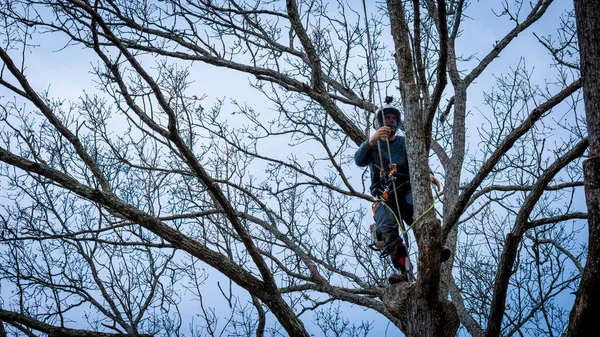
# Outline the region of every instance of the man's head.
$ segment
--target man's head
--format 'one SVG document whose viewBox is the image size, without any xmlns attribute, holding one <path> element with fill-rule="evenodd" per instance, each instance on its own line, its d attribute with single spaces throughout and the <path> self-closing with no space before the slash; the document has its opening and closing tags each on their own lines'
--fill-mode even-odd
<svg viewBox="0 0 600 337">
<path fill-rule="evenodd" d="M 374 126 L 376 130 L 377 128 L 384 126 L 388 126 L 393 128 L 394 134 L 397 129 L 399 125 L 400 119 L 400 111 L 396 108 L 391 106 L 387 106 L 378 110 L 376 114 L 376 122 Z"/>
<path fill-rule="evenodd" d="M 397 127 L 398 125 L 398 119 L 395 113 L 385 113 L 384 111 L 384 125 L 386 126 Z"/>
</svg>

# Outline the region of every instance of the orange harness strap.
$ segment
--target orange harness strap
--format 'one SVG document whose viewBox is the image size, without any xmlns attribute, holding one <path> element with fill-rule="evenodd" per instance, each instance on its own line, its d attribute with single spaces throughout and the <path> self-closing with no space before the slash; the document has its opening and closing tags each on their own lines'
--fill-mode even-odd
<svg viewBox="0 0 600 337">
<path fill-rule="evenodd" d="M 376 213 L 376 208 L 380 201 L 379 200 L 375 202 L 372 207 L 372 212 L 374 216 Z"/>
</svg>

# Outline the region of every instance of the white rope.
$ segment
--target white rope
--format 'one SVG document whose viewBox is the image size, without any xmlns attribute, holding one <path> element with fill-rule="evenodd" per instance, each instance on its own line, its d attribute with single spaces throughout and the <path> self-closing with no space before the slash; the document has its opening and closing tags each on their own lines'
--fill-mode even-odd
<svg viewBox="0 0 600 337">
<path fill-rule="evenodd" d="M 365 0 L 362 0 L 365 20 L 365 25 L 367 37 L 368 49 L 368 53 L 367 57 L 369 78 L 371 83 L 374 81 L 377 87 L 380 109 L 383 109 L 380 84 L 377 77 L 377 73 L 376 64 L 373 58 L 373 49 L 371 41 Z M 412 264 L 410 260 L 410 257 L 408 241 L 408 236 L 400 216 L 400 211 L 398 199 L 395 195 L 394 197 L 396 204 L 396 208 L 398 215 L 397 221 L 403 235 L 407 250 L 407 270 L 410 278 L 415 279 L 412 268 Z M 381 177 L 385 176 L 384 165 L 381 150 L 381 146 L 379 141 L 377 141 L 378 151 L 381 165 L 380 172 Z M 387 147 L 390 164 L 392 164 L 391 159 L 392 161 L 389 139 L 386 138 Z M 375 123 L 376 129 L 384 125 L 380 125 L 376 114 L 375 119 Z M 394 192 L 396 189 L 395 179 L 392 182 Z M 401 120 L 397 120 L 397 125 L 399 126 Z M 368 98 L 372 101 L 373 99 L 372 95 Z"/>
</svg>

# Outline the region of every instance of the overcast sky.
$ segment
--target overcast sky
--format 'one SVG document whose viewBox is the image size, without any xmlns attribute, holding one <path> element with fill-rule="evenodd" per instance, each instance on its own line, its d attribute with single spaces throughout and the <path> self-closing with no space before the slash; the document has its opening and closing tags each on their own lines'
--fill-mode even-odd
<svg viewBox="0 0 600 337">
<path fill-rule="evenodd" d="M 49 89 L 50 96 L 76 101 L 83 92 L 93 93 L 97 91 L 96 85 L 93 81 L 94 75 L 90 74 L 91 68 L 97 62 L 90 51 L 84 50 L 77 46 L 70 46 L 65 50 L 58 50 L 66 41 L 57 41 L 57 35 L 45 35 L 38 38 L 39 47 L 26 54 L 28 78 L 37 90 Z M 484 91 L 489 91 L 495 81 L 494 76 L 510 67 L 515 67 L 523 57 L 532 71 L 532 79 L 542 87 L 546 80 L 554 81 L 556 71 L 546 66 L 552 62 L 548 51 L 539 44 L 532 32 L 537 32 L 541 37 L 550 34 L 555 35 L 559 22 L 556 17 L 566 8 L 572 6 L 572 1 L 555 1 L 541 20 L 514 41 L 476 82 L 468 91 L 468 109 L 473 115 L 470 119 L 469 131 L 474 132 L 476 128 L 485 124 L 480 114 L 485 113 L 485 107 L 481 103 Z M 237 123 L 236 116 L 229 114 L 237 108 L 228 100 L 233 99 L 258 108 L 268 105 L 268 101 L 248 85 L 250 78 L 245 74 L 196 62 L 190 69 L 194 81 L 193 90 L 198 92 L 197 96 L 206 96 L 202 104 L 208 108 L 221 99 L 225 99 L 223 118 L 229 119 L 232 124 Z M 457 52 L 462 55 L 475 54 L 479 60 L 492 49 L 494 43 L 502 38 L 515 25 L 505 17 L 497 18 L 490 9 L 490 2 L 496 10 L 501 11 L 500 1 L 473 1 L 467 13 L 468 17 L 462 25 L 463 32 L 457 43 Z M 372 321 L 375 327 L 369 336 L 397 336 L 397 328 L 389 325 L 384 317 L 357 307 L 343 304 L 342 308 L 347 315 L 357 323 L 362 319 Z M 214 293 L 217 305 L 216 310 L 225 316 L 229 309 L 220 298 L 219 293 Z M 349 168 L 353 178 L 352 183 L 356 186 L 361 186 L 361 168 Z M 207 285 L 216 288 L 216 282 L 226 282 L 224 277 L 213 271 Z M 1 284 L 0 292 L 1 298 L 9 298 L 10 285 Z M 317 336 L 321 335 L 316 327 L 305 321 L 310 331 Z M 470 71 L 476 62 L 475 60 L 469 64 L 462 64 L 460 68 Z M 478 139 L 472 136 L 470 147 L 476 150 Z M 362 1 L 351 1 L 353 7 L 362 9 Z M 437 173 L 441 170 L 435 159 L 431 166 Z M 4 89 L 0 89 L 0 96 L 12 96 Z M 368 11 L 375 11 L 375 5 L 368 2 Z M 365 229 L 371 221 L 368 214 L 364 221 Z M 266 108 L 262 112 L 276 116 L 270 108 Z M 196 310 L 195 303 L 189 303 L 190 312 Z M 113 125 L 116 132 L 123 125 Z M 568 295 L 564 301 L 573 301 Z M 305 155 L 310 154 L 310 149 L 306 149 Z M 392 46 L 391 38 L 386 45 Z M 272 143 L 274 150 L 279 144 Z M 399 93 L 393 93 L 394 97 L 399 97 Z M 584 199 L 579 200 L 584 206 Z M 572 304 L 566 303 L 567 308 Z"/>
</svg>

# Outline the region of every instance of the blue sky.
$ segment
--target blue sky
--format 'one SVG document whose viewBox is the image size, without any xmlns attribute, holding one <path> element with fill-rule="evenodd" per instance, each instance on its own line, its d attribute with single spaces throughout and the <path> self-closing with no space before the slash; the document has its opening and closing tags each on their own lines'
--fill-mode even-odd
<svg viewBox="0 0 600 337">
<path fill-rule="evenodd" d="M 52 34 L 40 37 L 40 47 L 26 55 L 28 78 L 38 90 L 49 89 L 50 95 L 76 101 L 83 92 L 92 93 L 96 91 L 96 85 L 92 82 L 91 65 L 92 54 L 76 46 L 67 47 L 68 52 L 58 51 L 65 43 Z M 531 31 L 540 32 L 540 35 L 554 34 L 558 23 L 557 16 L 567 7 L 573 4 L 568 1 L 556 1 L 542 19 L 513 42 L 490 67 L 469 89 L 468 109 L 474 113 L 469 119 L 471 133 L 484 123 L 480 115 L 482 105 L 483 91 L 489 91 L 494 82 L 494 75 L 516 66 L 522 58 L 526 58 L 528 65 L 534 68 L 532 78 L 541 85 L 548 79 L 553 79 L 555 71 L 547 66 L 551 60 L 549 53 L 538 43 Z M 250 79 L 245 75 L 234 71 L 197 63 L 190 68 L 194 81 L 192 90 L 200 96 L 206 95 L 202 105 L 209 107 L 215 104 L 220 99 L 225 99 L 222 116 L 232 125 L 242 122 L 236 116 L 229 114 L 237 109 L 229 100 L 234 99 L 255 107 L 267 106 L 268 101 L 248 85 Z M 494 42 L 502 38 L 514 25 L 505 18 L 497 18 L 490 9 L 488 1 L 477 1 L 472 3 L 468 12 L 469 18 L 463 24 L 463 35 L 457 41 L 457 51 L 462 55 L 474 54 L 481 59 L 492 47 Z M 353 323 L 363 319 L 374 322 L 374 328 L 369 336 L 391 336 L 397 333 L 396 328 L 388 326 L 387 320 L 379 315 L 355 306 L 344 305 L 343 309 Z M 217 293 L 215 294 L 216 312 L 227 316 L 228 308 Z M 360 186 L 361 169 L 348 167 L 354 186 Z M 207 287 L 214 289 L 217 282 L 225 282 L 224 277 L 213 271 Z M 477 149 L 478 141 L 477 137 L 469 137 L 470 149 Z M 277 115 L 270 106 L 260 110 L 264 115 Z M 1 285 L 2 298 L 10 298 L 6 295 L 11 285 Z M 270 142 L 263 149 L 268 151 L 277 149 L 279 144 Z M 193 302 L 186 307 L 191 311 L 198 309 Z M 351 4 L 357 8 L 362 8 L 362 2 L 356 1 Z M 364 222 L 365 229 L 371 221 L 368 213 Z M 307 157 L 311 154 L 307 149 L 307 153 L 298 153 L 300 158 Z M 471 70 L 473 64 L 463 64 L 461 68 Z M 313 326 L 308 328 L 318 336 L 318 330 Z M 369 11 L 375 12 L 375 6 L 368 3 Z M 494 8 L 499 9 L 501 4 L 495 1 Z M 122 125 L 113 125 L 116 133 Z M 572 299 L 568 296 L 566 306 Z M 435 160 L 431 166 L 436 169 Z M 0 88 L 0 96 L 5 94 Z M 579 200 L 583 208 L 583 198 Z M 307 319 L 306 324 L 311 325 Z"/>
</svg>

